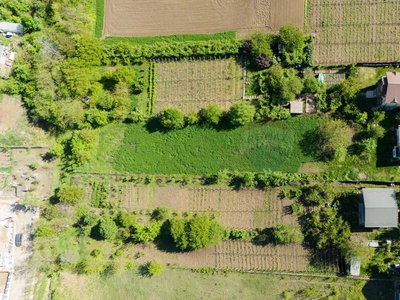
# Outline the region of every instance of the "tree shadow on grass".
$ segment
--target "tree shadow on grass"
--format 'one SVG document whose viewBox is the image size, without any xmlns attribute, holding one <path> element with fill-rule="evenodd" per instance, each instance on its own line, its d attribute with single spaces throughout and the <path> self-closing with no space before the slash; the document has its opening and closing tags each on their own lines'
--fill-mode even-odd
<svg viewBox="0 0 400 300">
<path fill-rule="evenodd" d="M 149 118 L 145 125 L 146 130 L 150 133 L 159 132 L 165 132 L 167 131 L 162 125 L 160 122 L 158 117 L 152 117 L 150 118 Z"/>
<path fill-rule="evenodd" d="M 305 132 L 301 139 L 299 143 L 302 153 L 306 156 L 313 157 L 311 158 L 319 159 L 319 141 L 320 137 L 318 133 L 314 130 L 310 130 L 306 132 Z"/>
<path fill-rule="evenodd" d="M 176 247 L 173 239 L 170 233 L 170 225 L 169 221 L 165 221 L 162 226 L 160 232 L 159 236 L 154 241 L 156 246 L 158 250 L 165 252 L 172 253 L 177 253 L 182 252 L 182 250 Z"/>
<path fill-rule="evenodd" d="M 259 232 L 259 234 L 253 238 L 251 242 L 255 245 L 260 246 L 265 246 L 268 244 L 274 244 L 274 240 L 273 235 L 274 231 L 274 227 L 268 227 Z"/>
</svg>

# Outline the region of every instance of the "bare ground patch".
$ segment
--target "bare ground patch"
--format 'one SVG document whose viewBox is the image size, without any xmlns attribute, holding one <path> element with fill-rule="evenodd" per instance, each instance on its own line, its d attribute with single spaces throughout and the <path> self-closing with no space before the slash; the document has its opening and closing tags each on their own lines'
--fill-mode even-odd
<svg viewBox="0 0 400 300">
<path fill-rule="evenodd" d="M 304 19 L 304 0 L 205 0 L 201 1 L 195 0 L 182 1 L 178 0 L 138 0 L 134 1 L 126 0 L 106 0 L 103 36 L 149 36 L 183 34 L 212 33 L 235 30 L 242 36 L 247 36 L 249 32 L 257 30 L 278 30 L 281 25 L 290 23 L 303 29 Z"/>
<path fill-rule="evenodd" d="M 24 115 L 24 110 L 19 99 L 7 95 L 3 95 L 3 99 L 0 105 L 0 133 L 4 132 L 10 129 L 16 129 L 19 121 Z"/>
</svg>

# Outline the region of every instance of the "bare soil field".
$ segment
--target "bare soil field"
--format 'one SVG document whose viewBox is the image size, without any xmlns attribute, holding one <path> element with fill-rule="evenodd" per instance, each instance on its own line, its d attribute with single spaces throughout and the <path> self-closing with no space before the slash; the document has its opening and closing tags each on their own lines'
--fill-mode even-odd
<svg viewBox="0 0 400 300">
<path fill-rule="evenodd" d="M 149 36 L 183 34 L 212 33 L 235 30 L 239 32 L 245 32 L 264 29 L 277 30 L 282 24 L 291 23 L 299 28 L 303 28 L 304 16 L 304 0 L 202 0 L 188 0 L 184 1 L 176 0 L 106 0 L 105 7 L 105 16 L 103 32 L 103 37 L 112 36 Z"/>
<path fill-rule="evenodd" d="M 399 59 L 398 51 L 400 44 L 400 23 L 399 19 L 400 11 L 400 1 L 393 0 L 309 0 L 308 27 L 310 33 L 316 33 L 315 42 L 314 63 L 324 65 L 359 63 L 397 62 Z"/>
<path fill-rule="evenodd" d="M 212 103 L 216 103 L 223 109 L 228 109 L 236 101 L 242 98 L 242 83 L 243 71 L 240 63 L 240 59 L 228 58 L 230 59 L 184 60 L 179 61 L 171 60 L 167 60 L 163 62 L 157 63 L 157 97 L 155 105 L 155 112 L 157 113 L 163 109 L 172 107 L 180 110 L 184 113 L 187 113 L 200 110 Z"/>
<path fill-rule="evenodd" d="M 7 95 L 3 95 L 3 99 L 0 105 L 0 133 L 7 131 L 9 129 L 14 129 L 18 126 L 18 122 L 24 115 L 24 110 L 20 101 L 16 98 Z"/>
</svg>

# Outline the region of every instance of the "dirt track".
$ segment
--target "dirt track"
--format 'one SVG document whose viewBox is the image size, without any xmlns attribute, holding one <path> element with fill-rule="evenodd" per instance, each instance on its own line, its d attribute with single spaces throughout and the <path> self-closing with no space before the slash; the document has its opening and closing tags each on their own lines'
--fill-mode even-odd
<svg viewBox="0 0 400 300">
<path fill-rule="evenodd" d="M 304 0 L 201 0 L 124 0 L 106 0 L 103 36 L 148 36 L 182 34 L 211 33 L 235 30 L 242 32 L 267 29 L 277 30 L 283 24 L 290 23 L 301 28 L 303 27 L 304 13 Z"/>
</svg>

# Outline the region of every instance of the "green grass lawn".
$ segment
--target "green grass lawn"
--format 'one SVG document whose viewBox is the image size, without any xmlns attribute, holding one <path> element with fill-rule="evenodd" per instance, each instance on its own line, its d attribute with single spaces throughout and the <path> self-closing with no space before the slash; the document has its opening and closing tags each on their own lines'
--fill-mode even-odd
<svg viewBox="0 0 400 300">
<path fill-rule="evenodd" d="M 62 277 L 62 282 L 57 294 L 57 300 L 81 299 L 90 300 L 94 299 L 111 300 L 133 299 L 137 300 L 160 299 L 166 300 L 207 299 L 238 299 L 242 300 L 267 299 L 328 299 L 330 295 L 335 299 L 389 299 L 393 295 L 391 282 L 367 281 L 359 281 L 334 278 L 290 277 L 283 277 L 264 274 L 232 273 L 227 276 L 217 275 L 207 275 L 194 273 L 189 270 L 167 268 L 159 277 L 147 278 L 140 277 L 137 271 L 131 271 L 118 276 L 101 277 L 97 275 L 85 276 L 72 275 L 64 273 Z"/>
<path fill-rule="evenodd" d="M 304 155 L 300 145 L 305 133 L 316 129 L 318 125 L 318 118 L 306 117 L 297 117 L 283 121 L 269 122 L 265 124 L 251 124 L 247 126 L 229 130 L 217 130 L 213 128 L 190 126 L 180 130 L 166 132 L 149 130 L 142 124 L 112 124 L 100 130 L 100 140 L 95 159 L 88 165 L 82 167 L 81 171 L 146 173 L 155 174 L 202 174 L 215 173 L 222 169 L 245 171 L 261 171 L 267 169 L 289 172 L 297 172 L 302 163 L 315 160 L 310 156 Z"/>
</svg>

